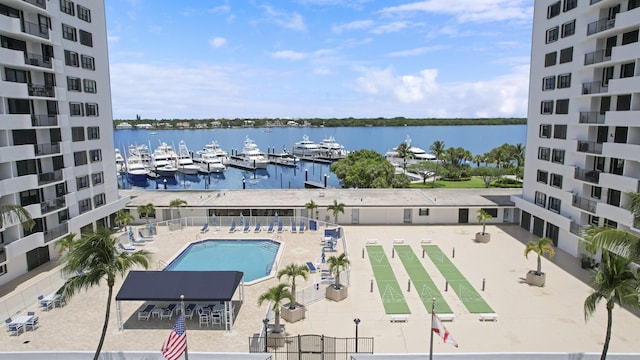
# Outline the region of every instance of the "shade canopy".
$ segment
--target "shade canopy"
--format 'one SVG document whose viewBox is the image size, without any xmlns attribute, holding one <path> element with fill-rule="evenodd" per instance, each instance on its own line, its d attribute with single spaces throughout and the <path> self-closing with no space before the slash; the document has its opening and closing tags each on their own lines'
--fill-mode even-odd
<svg viewBox="0 0 640 360">
<path fill-rule="evenodd" d="M 235 271 L 130 271 L 128 275 L 116 296 L 116 301 L 180 301 L 180 295 L 184 295 L 184 300 L 196 302 L 223 301 L 231 301 L 239 285 L 243 280 L 243 272 Z"/>
</svg>

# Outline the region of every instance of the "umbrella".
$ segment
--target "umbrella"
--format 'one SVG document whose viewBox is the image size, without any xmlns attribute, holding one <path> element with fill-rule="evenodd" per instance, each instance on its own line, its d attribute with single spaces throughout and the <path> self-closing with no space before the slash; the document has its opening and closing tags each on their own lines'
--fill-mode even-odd
<svg viewBox="0 0 640 360">
<path fill-rule="evenodd" d="M 275 212 L 274 217 L 274 222 L 277 226 L 278 222 L 278 212 Z"/>
<path fill-rule="evenodd" d="M 244 217 L 242 213 L 240 213 L 240 224 L 243 225 L 244 225 Z"/>
<path fill-rule="evenodd" d="M 150 222 L 148 227 L 149 235 L 149 236 L 153 236 L 153 224 L 151 223 Z"/>
<path fill-rule="evenodd" d="M 323 249 L 321 256 L 321 261 L 322 263 L 326 263 L 324 248 Z"/>
<path fill-rule="evenodd" d="M 212 216 L 212 225 L 216 225 L 217 219 L 216 220 L 216 216 L 214 213 Z"/>
<path fill-rule="evenodd" d="M 130 240 L 133 240 L 134 238 L 133 229 L 130 225 L 129 230 L 129 236 Z"/>
</svg>

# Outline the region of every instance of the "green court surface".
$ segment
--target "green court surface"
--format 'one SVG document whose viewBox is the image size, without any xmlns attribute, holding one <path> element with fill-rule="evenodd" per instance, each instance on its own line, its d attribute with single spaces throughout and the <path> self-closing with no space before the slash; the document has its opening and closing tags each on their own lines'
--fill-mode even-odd
<svg viewBox="0 0 640 360">
<path fill-rule="evenodd" d="M 366 246 L 369 259 L 376 281 L 386 314 L 409 314 L 411 313 L 395 276 L 388 260 L 385 254 L 382 246 Z"/>
<path fill-rule="evenodd" d="M 410 278 L 413 284 L 413 288 L 418 294 L 429 314 L 432 310 L 433 299 L 436 298 L 435 307 L 435 311 L 440 314 L 454 313 L 453 312 L 442 296 L 435 284 L 414 252 L 409 245 L 395 245 L 394 248 L 396 253 L 400 259 Z"/>
<path fill-rule="evenodd" d="M 491 308 L 471 285 L 457 268 L 441 250 L 437 245 L 422 245 L 423 248 L 431 260 L 449 283 L 449 288 L 453 289 L 470 313 L 491 313 L 495 312 Z"/>
</svg>

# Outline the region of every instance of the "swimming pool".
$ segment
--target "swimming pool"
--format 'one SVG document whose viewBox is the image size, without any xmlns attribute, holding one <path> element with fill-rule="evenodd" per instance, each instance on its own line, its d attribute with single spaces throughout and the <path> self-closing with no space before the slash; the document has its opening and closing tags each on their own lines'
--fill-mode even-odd
<svg viewBox="0 0 640 360">
<path fill-rule="evenodd" d="M 176 257 L 164 270 L 169 271 L 227 271 L 231 270 L 244 272 L 244 282 L 250 282 L 269 275 L 274 264 L 280 245 L 277 241 L 269 240 L 216 240 L 199 241 L 191 244 Z"/>
</svg>

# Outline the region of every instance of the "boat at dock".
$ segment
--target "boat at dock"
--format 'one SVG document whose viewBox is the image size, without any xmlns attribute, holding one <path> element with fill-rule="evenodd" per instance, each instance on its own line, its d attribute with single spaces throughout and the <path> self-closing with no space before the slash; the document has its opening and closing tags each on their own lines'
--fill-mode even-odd
<svg viewBox="0 0 640 360">
<path fill-rule="evenodd" d="M 303 135 L 303 139 L 297 142 L 295 142 L 292 148 L 292 154 L 304 158 L 313 158 L 318 156 L 320 152 L 320 148 L 318 144 L 309 139 L 308 135 Z"/>
<path fill-rule="evenodd" d="M 161 143 L 154 151 L 152 155 L 151 168 L 156 175 L 164 177 L 170 177 L 174 176 L 178 170 L 175 164 L 177 159 L 177 155 L 171 146 L 165 143 Z"/>
<path fill-rule="evenodd" d="M 418 161 L 435 161 L 436 157 L 433 155 L 428 153 L 421 148 L 417 147 L 411 145 L 411 139 L 408 135 L 404 141 L 407 145 L 410 153 L 411 153 L 411 158 L 413 162 Z M 390 149 L 385 153 L 385 157 L 392 162 L 397 162 L 398 159 L 403 160 L 398 154 L 397 147 L 393 147 L 395 148 Z"/>
<path fill-rule="evenodd" d="M 281 150 L 283 151 L 277 153 L 275 152 L 271 152 L 267 154 L 270 162 L 277 165 L 292 167 L 296 167 L 301 159 L 290 153 L 285 149 Z"/>
<path fill-rule="evenodd" d="M 115 155 L 116 171 L 119 173 L 125 171 L 126 167 L 125 162 L 125 160 L 120 151 L 116 147 L 115 151 Z"/>
<path fill-rule="evenodd" d="M 197 151 L 193 159 L 194 163 L 200 166 L 200 173 L 218 173 L 223 172 L 227 169 L 224 163 L 226 161 L 226 157 L 218 156 L 218 150 L 222 150 L 216 145 L 218 144 L 214 142 L 206 145 L 202 150 Z M 225 154 L 227 152 L 222 152 Z"/>
<path fill-rule="evenodd" d="M 177 171 L 187 175 L 195 175 L 200 171 L 200 167 L 194 163 L 190 152 L 184 141 L 181 140 L 179 144 L 177 155 L 177 159 L 176 163 Z"/>
<path fill-rule="evenodd" d="M 336 142 L 335 137 L 331 136 L 322 140 L 319 144 L 319 157 L 334 160 L 338 160 L 347 157 L 348 153 L 344 146 Z"/>
<path fill-rule="evenodd" d="M 149 173 L 148 169 L 141 159 L 137 156 L 133 155 L 126 158 L 126 171 L 128 179 L 135 182 L 141 182 L 146 181 Z"/>
<path fill-rule="evenodd" d="M 264 154 L 253 141 L 247 136 L 245 139 L 243 148 L 241 152 L 234 153 L 230 156 L 229 165 L 236 166 L 244 168 L 253 169 L 266 169 L 269 161 Z"/>
</svg>

